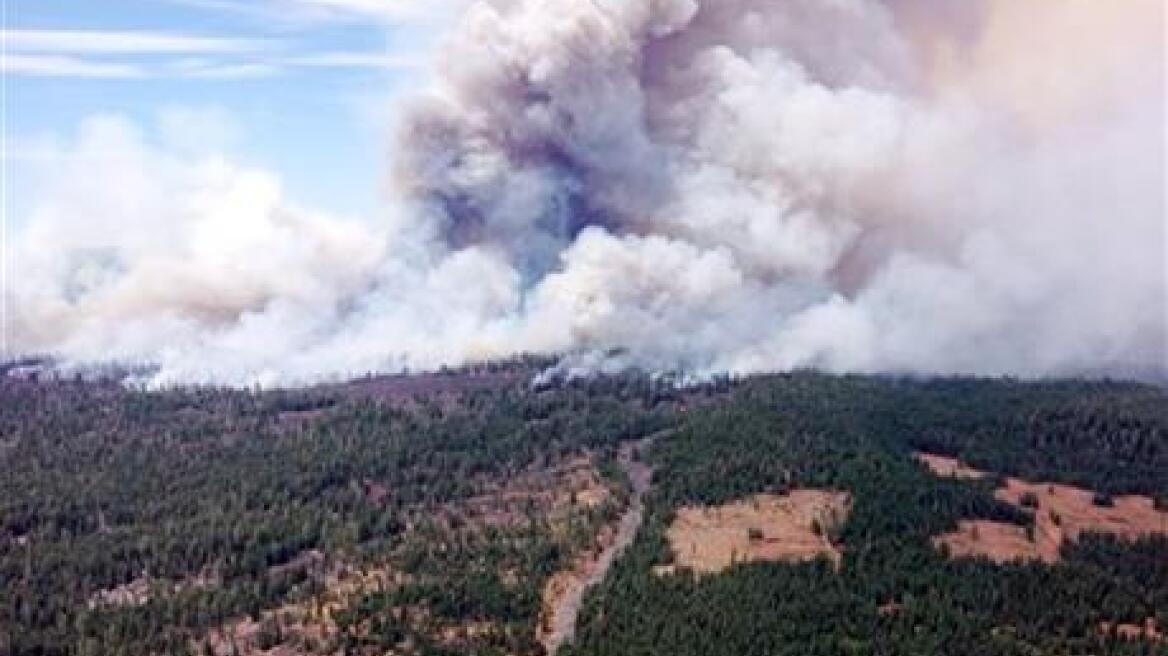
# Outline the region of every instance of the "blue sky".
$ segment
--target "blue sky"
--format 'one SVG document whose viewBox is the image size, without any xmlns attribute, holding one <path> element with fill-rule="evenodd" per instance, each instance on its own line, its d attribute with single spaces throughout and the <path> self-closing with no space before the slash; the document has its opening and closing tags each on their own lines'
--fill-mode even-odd
<svg viewBox="0 0 1168 656">
<path fill-rule="evenodd" d="M 162 116 L 194 116 L 190 138 L 216 141 L 233 159 L 277 173 L 294 202 L 346 215 L 377 216 L 389 150 L 386 132 L 394 95 L 419 82 L 421 64 L 439 28 L 436 12 L 419 10 L 417 0 L 7 0 L 6 60 L 9 218 L 18 227 L 34 203 L 39 181 L 52 172 L 52 161 L 43 144 L 69 144 L 86 118 L 112 114 L 125 117 L 150 135 Z"/>
</svg>

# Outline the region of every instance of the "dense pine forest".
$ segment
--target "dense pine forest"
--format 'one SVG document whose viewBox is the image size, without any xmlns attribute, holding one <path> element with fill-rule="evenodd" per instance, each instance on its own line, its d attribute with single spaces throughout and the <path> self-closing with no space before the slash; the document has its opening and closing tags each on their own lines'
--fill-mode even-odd
<svg viewBox="0 0 1168 656">
<path fill-rule="evenodd" d="M 560 653 L 582 655 L 1053 654 L 1168 654 L 1168 643 L 1114 635 L 1108 624 L 1168 623 L 1168 537 L 1126 541 L 1091 534 L 1066 545 L 1059 564 L 994 564 L 986 560 L 946 558 L 929 540 L 969 517 L 1026 525 L 1034 518 L 993 496 L 996 479 L 964 480 L 936 477 L 911 457 L 918 450 L 954 456 L 985 471 L 1094 489 L 1102 497 L 1138 493 L 1168 504 L 1168 393 L 1132 383 L 844 377 L 807 373 L 767 376 L 679 389 L 669 380 L 630 375 L 531 385 L 546 361 L 524 360 L 424 376 L 377 378 L 298 391 L 191 389 L 142 392 L 112 381 L 0 378 L 0 655 L 537 654 L 541 594 L 550 578 L 594 546 L 597 534 L 621 512 L 628 488 L 613 460 L 621 444 L 658 434 L 647 457 L 655 470 L 644 523 L 633 546 L 586 599 L 575 642 Z M 854 507 L 837 534 L 843 563 L 744 563 L 712 576 L 654 574 L 655 567 L 673 560 L 664 534 L 680 506 L 722 503 L 764 492 L 781 495 L 796 486 L 849 491 Z"/>
<path fill-rule="evenodd" d="M 465 617 L 492 623 L 492 632 L 475 640 L 450 640 L 465 647 L 530 652 L 542 581 L 586 541 L 613 508 L 583 508 L 568 514 L 576 534 L 553 532 L 538 494 L 526 494 L 517 515 L 487 526 L 460 526 L 470 500 L 514 479 L 531 479 L 529 486 L 554 485 L 553 466 L 578 453 L 596 453 L 599 472 L 615 476 L 605 463 L 619 443 L 659 430 L 671 420 L 665 399 L 675 393 L 641 378 L 530 392 L 531 364 L 517 363 L 508 371 L 456 372 L 399 385 L 385 379 L 299 392 L 258 393 L 208 389 L 139 392 L 111 382 L 33 382 L 9 379 L 0 384 L 0 619 L 0 654 L 200 654 L 196 637 L 238 616 L 263 617 L 263 610 L 322 594 L 322 581 L 341 567 L 362 572 L 407 571 L 410 579 L 379 599 L 358 600 L 338 614 L 339 631 L 321 650 L 379 648 L 410 638 L 420 653 L 431 653 L 429 631 L 416 630 L 423 619 L 430 629 L 446 629 Z M 356 625 L 360 615 L 391 599 L 426 611 L 412 622 L 382 617 L 375 632 Z M 117 601 L 115 590 L 138 582 L 148 588 L 142 598 Z"/>
<path fill-rule="evenodd" d="M 1127 544 L 1105 535 L 1089 535 L 1066 548 L 1059 565 L 1028 564 L 996 565 L 984 560 L 950 561 L 932 547 L 928 537 L 952 528 L 961 517 L 990 518 L 1025 524 L 1032 518 L 992 497 L 995 480 L 959 480 L 934 477 L 910 456 L 917 448 L 945 453 L 997 472 L 1079 484 L 1110 493 L 1140 493 L 1168 500 L 1168 396 L 1160 389 L 1122 383 L 1030 383 L 955 379 L 919 381 L 805 374 L 763 378 L 744 382 L 730 401 L 690 419 L 670 440 L 656 444 L 657 469 L 648 520 L 637 544 L 588 603 L 573 656 L 612 654 L 662 655 L 711 654 L 757 655 L 880 654 L 1010 655 L 1047 654 L 1168 654 L 1168 643 L 1116 638 L 1099 629 L 1104 622 L 1142 624 L 1150 617 L 1168 627 L 1168 538 L 1159 536 Z M 671 559 L 663 533 L 677 507 L 690 503 L 718 503 L 760 491 L 780 491 L 793 485 L 849 490 L 855 506 L 840 538 L 846 550 L 838 573 L 822 562 L 797 565 L 766 563 L 742 564 L 714 577 L 654 576 L 652 566 Z"/>
</svg>

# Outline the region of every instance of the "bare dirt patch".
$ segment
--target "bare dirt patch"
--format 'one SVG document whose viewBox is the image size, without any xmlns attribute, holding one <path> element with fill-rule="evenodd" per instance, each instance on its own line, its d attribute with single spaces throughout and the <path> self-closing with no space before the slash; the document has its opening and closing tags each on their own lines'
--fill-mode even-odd
<svg viewBox="0 0 1168 656">
<path fill-rule="evenodd" d="M 289 656 L 319 653 L 339 635 L 337 616 L 348 609 L 367 592 L 391 589 L 408 579 L 405 575 L 387 566 L 359 568 L 342 562 L 329 562 L 322 552 L 310 551 L 294 559 L 298 567 L 317 569 L 326 568 L 322 582 L 326 591 L 318 597 L 266 610 L 257 618 L 240 617 L 211 630 L 202 638 L 191 642 L 192 651 L 218 656 Z M 272 633 L 278 634 L 278 639 L 271 637 Z"/>
<path fill-rule="evenodd" d="M 1040 560 L 1044 562 L 1054 562 L 1049 555 L 1045 555 L 1038 542 L 1029 538 L 1025 527 L 1003 522 L 983 520 L 961 520 L 956 530 L 933 538 L 933 544 L 938 548 L 943 548 L 951 558 L 972 558 L 983 556 L 996 563 L 1002 564 L 1015 561 L 1025 561 Z M 1057 560 L 1057 547 L 1052 558 Z"/>
<path fill-rule="evenodd" d="M 1143 496 L 1118 496 L 1101 505 L 1094 491 L 1063 484 L 1030 482 L 1015 478 L 1007 478 L 1004 485 L 995 491 L 995 498 L 1034 514 L 1033 530 L 1012 524 L 982 520 L 961 521 L 956 531 L 934 537 L 935 546 L 946 548 L 952 557 L 984 556 L 999 563 L 1021 560 L 1054 563 L 1058 561 L 1060 548 L 1065 541 L 1074 541 L 1084 532 L 1106 533 L 1130 540 L 1157 534 L 1168 535 L 1168 513 L 1156 509 L 1151 498 Z M 958 468 L 983 476 L 987 475 L 959 464 Z"/>
<path fill-rule="evenodd" d="M 97 591 L 90 596 L 87 605 L 89 609 L 102 608 L 125 608 L 143 606 L 156 596 L 174 594 L 191 589 L 207 589 L 219 585 L 221 579 L 215 572 L 208 570 L 177 581 L 152 578 L 144 574 L 127 583 L 114 587 Z"/>
<path fill-rule="evenodd" d="M 915 452 L 913 457 L 923 464 L 934 474 L 940 477 L 977 480 L 986 477 L 985 473 L 967 466 L 955 458 L 934 454 Z"/>
<path fill-rule="evenodd" d="M 840 549 L 831 538 L 846 519 L 851 509 L 851 498 L 846 492 L 797 488 L 785 496 L 761 495 L 717 507 L 687 507 L 680 509 L 667 534 L 675 559 L 674 564 L 656 568 L 656 574 L 670 574 L 683 567 L 702 574 L 719 572 L 737 563 L 765 561 L 804 562 L 825 556 L 838 567 L 842 556 Z"/>
<path fill-rule="evenodd" d="M 531 516 L 546 518 L 553 527 L 564 528 L 569 515 L 585 509 L 598 509 L 614 501 L 611 486 L 601 478 L 595 454 L 583 453 L 551 466 L 534 466 L 511 477 L 504 482 L 480 482 L 480 494 L 446 504 L 435 514 L 445 521 L 457 516 L 463 523 L 487 526 L 508 526 L 522 524 Z"/>
<path fill-rule="evenodd" d="M 1137 640 L 1144 639 L 1159 643 L 1168 642 L 1168 637 L 1158 628 L 1155 618 L 1147 618 L 1143 624 L 1137 624 L 1104 622 L 1100 624 L 1100 631 L 1107 635 L 1113 635 L 1128 640 Z"/>
</svg>

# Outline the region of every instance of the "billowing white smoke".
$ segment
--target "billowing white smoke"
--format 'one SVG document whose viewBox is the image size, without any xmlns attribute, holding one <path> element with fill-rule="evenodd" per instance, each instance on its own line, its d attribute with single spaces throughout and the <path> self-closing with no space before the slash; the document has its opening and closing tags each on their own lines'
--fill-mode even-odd
<svg viewBox="0 0 1168 656">
<path fill-rule="evenodd" d="M 113 122 L 89 127 L 61 181 L 14 249 L 13 337 L 20 350 L 54 353 L 79 362 L 117 359 L 160 364 L 156 380 L 293 383 L 371 370 L 416 369 L 519 352 L 600 353 L 620 347 L 622 362 L 658 369 L 747 372 L 814 366 L 835 370 L 1045 374 L 1165 370 L 1164 82 L 1163 17 L 1159 0 L 500 0 L 470 5 L 445 51 L 431 90 L 408 101 L 394 148 L 394 205 L 383 233 L 285 206 L 271 178 L 218 161 L 176 162 Z M 90 149 L 124 152 L 125 165 L 94 171 L 85 164 Z"/>
</svg>

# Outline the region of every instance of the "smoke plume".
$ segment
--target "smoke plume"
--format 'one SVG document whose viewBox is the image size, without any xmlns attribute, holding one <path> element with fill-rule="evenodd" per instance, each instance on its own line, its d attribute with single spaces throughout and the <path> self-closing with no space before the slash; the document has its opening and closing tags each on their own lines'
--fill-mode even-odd
<svg viewBox="0 0 1168 656">
<path fill-rule="evenodd" d="M 85 126 L 53 188 L 13 247 L 10 334 L 19 351 L 51 353 L 79 363 L 113 360 L 158 364 L 157 382 L 298 383 L 373 370 L 421 369 L 524 352 L 568 353 L 596 367 L 616 348 L 621 364 L 701 374 L 817 367 L 835 371 L 1010 374 L 1163 372 L 1167 367 L 1163 7 L 1155 0 L 482 0 L 469 5 L 446 40 L 429 87 L 404 102 L 392 149 L 392 202 L 377 229 L 289 206 L 272 176 L 213 157 L 178 158 L 119 120 L 103 119 Z M 118 165 L 95 170 L 86 163 L 97 152 L 119 152 Z"/>
</svg>

